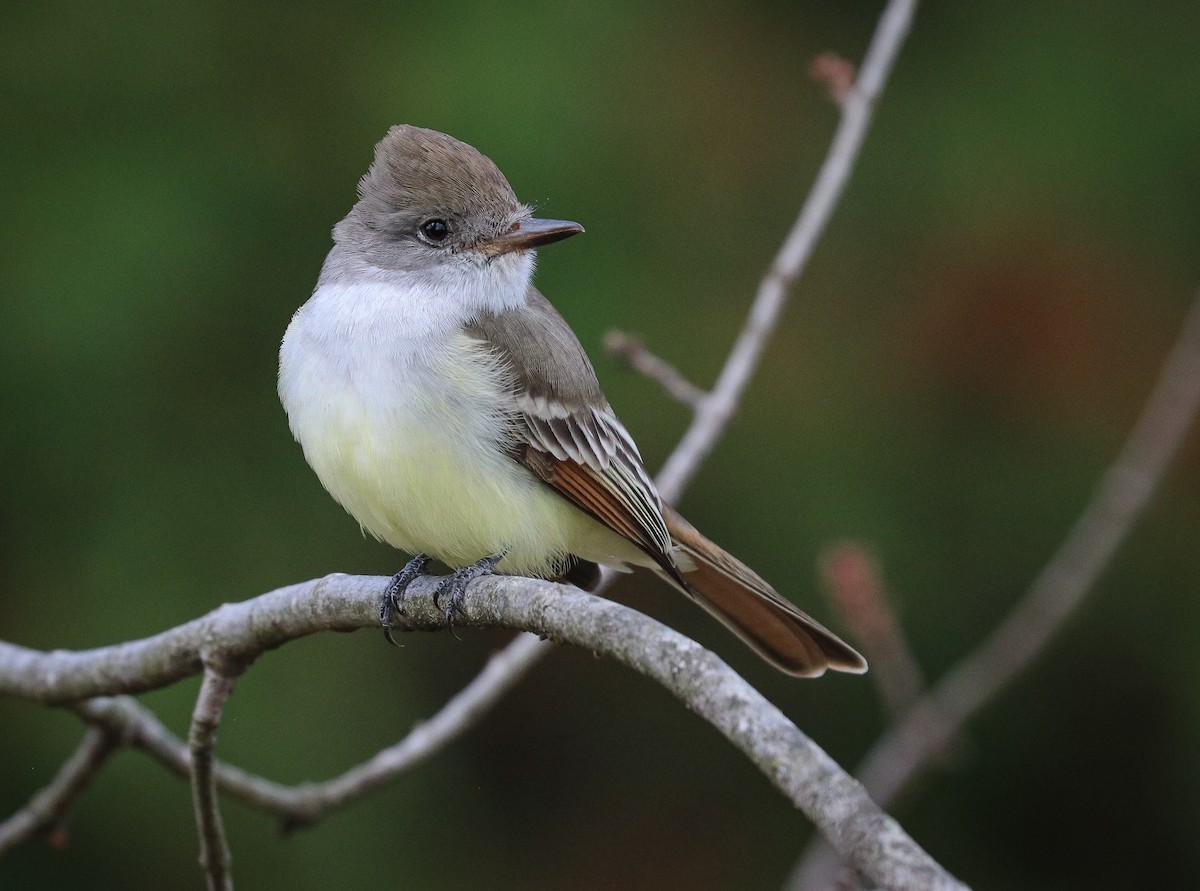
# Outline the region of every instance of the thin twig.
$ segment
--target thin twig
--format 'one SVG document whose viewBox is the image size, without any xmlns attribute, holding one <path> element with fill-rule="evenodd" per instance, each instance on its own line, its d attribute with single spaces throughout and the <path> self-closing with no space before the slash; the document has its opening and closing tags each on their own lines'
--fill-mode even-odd
<svg viewBox="0 0 1200 891">
<path fill-rule="evenodd" d="M 74 706 L 74 710 L 89 723 L 120 735 L 126 745 L 147 755 L 184 780 L 191 778 L 191 757 L 187 744 L 163 725 L 153 713 L 129 696 L 91 698 Z M 310 823 L 321 815 L 320 810 L 302 791 L 305 787 L 284 785 L 213 758 L 212 769 L 218 789 L 248 804 L 280 817 L 286 825 L 298 825 Z"/>
<path fill-rule="evenodd" d="M 857 79 L 841 106 L 842 114 L 835 136 L 803 208 L 758 289 L 748 317 L 709 397 L 704 400 L 680 443 L 659 474 L 658 485 L 667 501 L 675 501 L 726 428 L 761 358 L 767 340 L 775 328 L 791 287 L 798 281 L 837 204 L 857 158 L 872 117 L 874 106 L 882 91 L 896 57 L 909 30 L 918 0 L 890 0 L 880 19 L 865 56 Z"/>
<path fill-rule="evenodd" d="M 708 394 L 689 380 L 675 367 L 649 350 L 640 339 L 617 329 L 612 329 L 605 334 L 603 346 L 610 355 L 621 358 L 632 369 L 658 382 L 671 397 L 694 410 L 698 409 Z"/>
<path fill-rule="evenodd" d="M 1101 479 L 1097 492 L 1058 551 L 1011 614 L 974 653 L 951 670 L 914 710 L 910 720 L 885 737 L 867 758 L 863 779 L 882 801 L 890 801 L 921 764 L 961 728 L 966 719 L 1032 662 L 1084 599 L 1151 498 L 1200 407 L 1200 293 L 1185 319 L 1178 339 L 1141 414 L 1114 463 Z M 928 710 L 937 715 L 941 729 L 914 749 L 902 741 L 922 735 L 915 731 L 926 723 L 922 716 Z"/>
<path fill-rule="evenodd" d="M 856 773 L 878 804 L 887 807 L 907 784 L 959 734 L 968 720 L 1035 660 L 1084 600 L 1149 501 L 1200 408 L 1200 297 L 1198 293 L 1183 323 L 1179 336 L 1141 413 L 1114 462 L 1101 479 L 1096 492 L 1064 542 L 1009 615 L 980 646 L 949 671 L 898 723 L 877 741 Z M 797 889 L 821 888 L 838 869 L 835 855 L 824 845 L 813 845 L 800 860 L 788 886 Z"/>
<path fill-rule="evenodd" d="M 482 672 L 431 719 L 418 725 L 404 739 L 340 775 L 323 782 L 285 786 L 213 758 L 212 771 L 218 790 L 279 817 L 288 831 L 315 823 L 330 810 L 388 781 L 435 754 L 477 720 L 477 714 L 491 707 L 521 676 L 521 661 L 538 659 L 549 645 L 532 634 L 522 634 L 513 644 L 495 653 Z M 129 697 L 96 697 L 75 705 L 75 710 L 88 722 L 120 736 L 128 746 L 142 751 L 182 778 L 191 777 L 191 760 L 187 745 L 164 726 L 154 714 Z"/>
<path fill-rule="evenodd" d="M 527 667 L 540 659 L 552 647 L 534 635 L 522 634 L 506 647 L 494 654 L 480 673 L 430 719 L 418 725 L 399 742 L 381 751 L 364 763 L 326 782 L 296 787 L 296 797 L 312 815 L 309 819 L 292 823 L 312 822 L 327 811 L 387 782 L 444 749 L 446 745 L 476 723 L 523 675 Z"/>
<path fill-rule="evenodd" d="M 0 824 L 0 856 L 62 820 L 72 805 L 88 787 L 111 755 L 120 746 L 120 736 L 102 728 L 90 727 L 71 756 L 64 762 L 51 782 L 32 796 L 29 803 Z"/>
<path fill-rule="evenodd" d="M 232 891 L 231 857 L 221 818 L 213 767 L 213 752 L 225 705 L 235 686 L 236 677 L 206 664 L 201 687 L 194 709 L 188 740 L 191 759 L 191 776 L 195 814 L 200 842 L 200 863 L 206 873 L 209 891 Z"/>
<path fill-rule="evenodd" d="M 890 602 L 876 557 L 857 542 L 843 541 L 826 547 L 819 560 L 822 579 L 829 598 L 838 610 L 852 637 L 872 666 L 870 674 L 879 688 L 882 702 L 890 720 L 897 720 L 906 714 L 921 693 L 923 682 L 921 673 Z"/>
<path fill-rule="evenodd" d="M 458 625 L 520 629 L 613 658 L 660 683 L 739 748 L 791 802 L 802 809 L 847 859 L 887 888 L 961 888 L 893 820 L 877 808 L 855 782 L 789 720 L 710 651 L 643 614 L 612 601 L 548 581 L 494 575 L 471 584 Z M 244 602 L 226 604 L 208 615 L 151 638 L 81 653 L 36 651 L 0 642 L 0 689 L 51 704 L 79 695 L 94 696 L 160 687 L 236 656 L 236 663 L 296 638 L 327 630 L 376 629 L 378 596 L 387 579 L 335 575 L 271 592 Z M 197 722 L 190 739 L 198 793 L 212 797 L 212 739 L 219 717 L 219 706 L 233 685 L 228 673 L 209 670 L 196 708 Z M 412 583 L 397 631 L 445 629 L 446 617 L 431 601 L 437 580 L 424 578 Z M 109 670 L 114 659 L 124 665 L 140 665 L 143 674 L 135 679 Z"/>
</svg>

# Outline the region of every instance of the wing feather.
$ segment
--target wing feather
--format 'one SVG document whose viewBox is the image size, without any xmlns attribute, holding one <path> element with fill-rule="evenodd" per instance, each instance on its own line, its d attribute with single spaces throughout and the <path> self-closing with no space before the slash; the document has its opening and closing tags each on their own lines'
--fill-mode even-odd
<svg viewBox="0 0 1200 891">
<path fill-rule="evenodd" d="M 495 356 L 514 385 L 501 408 L 512 420 L 511 454 L 553 488 L 602 523 L 640 547 L 668 571 L 677 572 L 671 557 L 672 546 L 658 493 L 644 466 L 633 439 L 609 407 L 586 355 L 569 326 L 537 290 L 530 287 L 524 305 L 493 315 L 482 315 L 467 326 L 467 334 L 481 341 Z"/>
<path fill-rule="evenodd" d="M 614 428 L 621 424 L 610 412 L 587 407 L 564 417 L 547 418 L 523 412 L 516 430 L 524 448 L 517 450 L 517 458 L 546 482 L 582 509 L 657 559 L 669 558 L 671 542 L 662 513 L 661 501 L 636 452 L 630 452 L 624 438 L 614 435 Z"/>
</svg>

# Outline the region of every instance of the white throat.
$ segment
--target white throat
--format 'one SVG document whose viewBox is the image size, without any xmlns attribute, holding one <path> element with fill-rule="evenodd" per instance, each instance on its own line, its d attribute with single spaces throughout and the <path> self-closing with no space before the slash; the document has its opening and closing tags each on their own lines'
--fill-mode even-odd
<svg viewBox="0 0 1200 891">
<path fill-rule="evenodd" d="M 529 251 L 504 255 L 490 261 L 465 255 L 419 270 L 391 270 L 372 265 L 360 257 L 335 247 L 325 262 L 316 290 L 296 316 L 311 314 L 322 317 L 314 329 L 341 339 L 376 345 L 429 338 L 438 339 L 452 333 L 479 315 L 494 315 L 523 305 L 534 270 L 534 257 Z"/>
<path fill-rule="evenodd" d="M 516 308 L 524 303 L 534 263 L 531 253 L 511 253 L 489 262 L 465 256 L 418 271 L 390 270 L 371 265 L 358 255 L 336 246 L 328 257 L 313 295 L 294 315 L 281 346 L 279 389 L 298 439 L 302 437 L 296 423 L 303 414 L 326 412 L 331 397 L 328 389 L 350 384 L 370 402 L 386 405 L 402 399 L 413 384 L 427 379 L 430 367 L 458 340 L 464 326 L 476 318 Z"/>
</svg>

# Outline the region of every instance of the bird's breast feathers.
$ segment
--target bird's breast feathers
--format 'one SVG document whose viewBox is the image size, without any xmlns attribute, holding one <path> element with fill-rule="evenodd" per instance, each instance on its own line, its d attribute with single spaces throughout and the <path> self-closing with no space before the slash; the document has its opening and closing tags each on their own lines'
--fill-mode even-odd
<svg viewBox="0 0 1200 891">
<path fill-rule="evenodd" d="M 280 393 L 294 435 L 325 488 L 373 535 L 405 551 L 429 553 L 454 566 L 503 551 L 509 555 L 500 568 L 518 574 L 543 575 L 554 573 L 568 554 L 592 549 L 598 526 L 507 456 L 505 449 L 510 423 L 509 374 L 487 345 L 456 330 L 435 336 L 414 337 L 397 328 L 383 336 L 364 337 L 349 323 L 330 326 L 316 297 L 294 317 L 281 348 Z"/>
</svg>

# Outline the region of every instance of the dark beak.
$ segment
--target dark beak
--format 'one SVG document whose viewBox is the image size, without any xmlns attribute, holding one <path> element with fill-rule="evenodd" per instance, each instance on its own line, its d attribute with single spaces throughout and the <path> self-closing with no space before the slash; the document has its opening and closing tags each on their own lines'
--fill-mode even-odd
<svg viewBox="0 0 1200 891">
<path fill-rule="evenodd" d="M 527 218 L 514 225 L 510 230 L 484 243 L 482 249 L 490 258 L 512 252 L 533 249 L 562 240 L 585 231 L 577 222 L 532 218 Z"/>
</svg>

